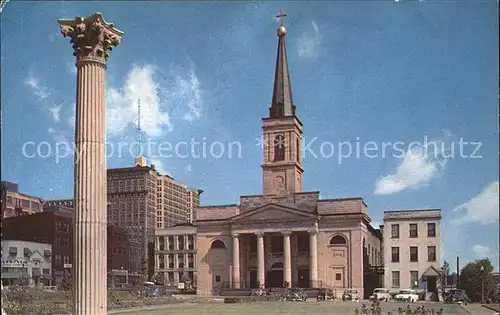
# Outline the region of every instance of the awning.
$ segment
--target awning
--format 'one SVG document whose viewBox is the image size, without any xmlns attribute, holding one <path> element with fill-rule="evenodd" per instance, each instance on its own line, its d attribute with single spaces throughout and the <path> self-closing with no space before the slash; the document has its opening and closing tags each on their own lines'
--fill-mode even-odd
<svg viewBox="0 0 500 315">
<path fill-rule="evenodd" d="M 422 277 L 440 277 L 441 275 L 441 274 L 437 269 L 432 266 L 431 265 L 422 275 Z"/>
</svg>

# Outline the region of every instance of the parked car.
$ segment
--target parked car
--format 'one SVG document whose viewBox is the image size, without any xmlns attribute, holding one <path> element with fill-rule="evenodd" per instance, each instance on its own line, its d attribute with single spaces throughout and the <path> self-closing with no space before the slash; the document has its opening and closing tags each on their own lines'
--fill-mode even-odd
<svg viewBox="0 0 500 315">
<path fill-rule="evenodd" d="M 164 296 L 170 296 L 171 294 L 172 293 L 166 291 L 165 287 L 161 285 L 153 285 L 149 284 L 143 286 L 140 291 L 140 295 L 144 297 L 154 298 Z"/>
<path fill-rule="evenodd" d="M 317 300 L 318 301 L 324 300 L 326 301 L 331 300 L 331 301 L 335 300 L 334 290 L 330 289 L 323 288 L 318 291 Z"/>
<path fill-rule="evenodd" d="M 370 296 L 370 300 L 384 301 L 388 301 L 391 299 L 391 295 L 389 290 L 385 288 L 377 288 L 375 290 L 374 288 L 373 294 Z"/>
<path fill-rule="evenodd" d="M 348 289 L 343 292 L 342 299 L 344 301 L 352 300 L 353 301 L 358 301 L 360 298 L 359 292 L 356 290 L 352 289 Z"/>
<path fill-rule="evenodd" d="M 470 301 L 465 291 L 460 289 L 455 289 L 448 292 L 447 292 L 443 298 L 444 302 L 447 303 L 464 303 L 467 305 Z"/>
<path fill-rule="evenodd" d="M 408 289 L 404 289 L 406 290 L 402 290 L 395 296 L 395 300 L 397 301 L 412 302 L 416 302 L 419 300 L 419 296 L 414 290 Z"/>
<path fill-rule="evenodd" d="M 287 290 L 287 291 L 285 299 L 288 301 L 306 301 L 307 299 L 307 294 L 306 294 L 304 289 L 298 288 L 291 288 Z"/>
</svg>

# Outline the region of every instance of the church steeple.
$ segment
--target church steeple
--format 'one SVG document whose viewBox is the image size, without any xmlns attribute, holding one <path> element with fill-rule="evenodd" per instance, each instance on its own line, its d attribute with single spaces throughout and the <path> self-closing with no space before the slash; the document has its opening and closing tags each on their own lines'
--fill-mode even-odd
<svg viewBox="0 0 500 315">
<path fill-rule="evenodd" d="M 291 116 L 295 116 L 295 107 L 293 103 L 290 76 L 288 68 L 285 39 L 286 35 L 286 29 L 283 24 L 283 18 L 288 15 L 281 10 L 280 14 L 276 17 L 280 19 L 280 26 L 277 31 L 278 37 L 278 44 L 276 65 L 274 83 L 274 87 L 272 101 L 272 105 L 270 109 L 270 118 L 277 118 Z"/>
<path fill-rule="evenodd" d="M 263 172 L 263 193 L 266 195 L 281 195 L 298 193 L 302 191 L 302 175 L 304 171 L 302 167 L 301 155 L 302 131 L 302 124 L 295 114 L 295 107 L 292 100 L 292 95 L 290 79 L 288 68 L 285 43 L 286 30 L 283 24 L 283 17 L 287 15 L 282 10 L 277 17 L 281 20 L 280 26 L 277 31 L 278 35 L 278 48 L 272 105 L 270 109 L 270 117 L 263 118 L 263 162 L 262 166 Z"/>
</svg>

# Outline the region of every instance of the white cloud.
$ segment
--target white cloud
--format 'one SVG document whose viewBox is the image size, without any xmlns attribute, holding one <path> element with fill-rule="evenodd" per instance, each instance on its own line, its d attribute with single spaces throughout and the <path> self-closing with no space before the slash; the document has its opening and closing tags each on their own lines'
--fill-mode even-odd
<svg viewBox="0 0 500 315">
<path fill-rule="evenodd" d="M 55 129 L 51 127 L 48 128 L 48 133 L 51 134 L 55 133 Z"/>
<path fill-rule="evenodd" d="M 427 184 L 445 169 L 448 158 L 443 156 L 445 148 L 442 141 L 427 142 L 427 145 L 421 145 L 411 146 L 404 156 L 402 161 L 393 174 L 387 175 L 379 179 L 376 183 L 375 195 L 386 195 L 396 193 L 411 188 L 416 189 Z M 434 151 L 429 152 L 429 146 L 433 144 Z"/>
<path fill-rule="evenodd" d="M 186 77 L 179 74 L 175 75 L 172 86 L 166 90 L 169 100 L 179 105 L 187 107 L 187 112 L 184 114 L 183 119 L 190 122 L 198 119 L 201 117 L 202 105 L 202 92 L 200 87 L 200 83 L 194 69 L 193 64 Z"/>
<path fill-rule="evenodd" d="M 489 256 L 491 252 L 489 247 L 483 245 L 477 244 L 473 246 L 473 250 L 475 254 L 477 259 L 481 259 L 485 258 Z"/>
<path fill-rule="evenodd" d="M 58 105 L 53 104 L 55 105 L 49 109 L 50 112 L 55 122 L 59 122 L 60 120 L 60 113 L 62 106 L 62 104 Z"/>
<path fill-rule="evenodd" d="M 24 82 L 25 86 L 26 86 L 32 89 L 33 93 L 41 100 L 43 100 L 50 96 L 50 92 L 48 89 L 45 85 L 41 84 L 37 78 L 31 75 L 29 75 L 25 80 Z"/>
<path fill-rule="evenodd" d="M 164 166 L 163 161 L 162 161 L 158 159 L 152 159 L 151 162 L 155 167 L 155 168 L 160 174 L 165 175 L 171 175 L 170 172 L 166 171 Z"/>
<path fill-rule="evenodd" d="M 312 28 L 302 34 L 298 39 L 297 52 L 299 56 L 304 58 L 311 59 L 317 59 L 322 42 L 322 36 L 320 32 L 319 28 L 316 22 L 312 19 L 311 24 Z"/>
<path fill-rule="evenodd" d="M 143 67 L 133 66 L 131 70 L 127 75 L 125 83 L 123 87 L 119 89 L 110 88 L 108 95 L 108 113 L 107 117 L 108 125 L 108 132 L 112 135 L 117 135 L 122 134 L 129 125 L 137 126 L 138 118 L 138 100 L 140 100 L 141 114 L 141 128 L 146 135 L 152 137 L 161 135 L 165 132 L 170 132 L 173 128 L 170 118 L 168 113 L 161 108 L 160 90 L 160 85 L 153 77 L 156 68 L 150 65 L 147 65 Z"/>
<path fill-rule="evenodd" d="M 468 201 L 454 208 L 452 212 L 460 212 L 461 217 L 452 220 L 451 223 L 457 225 L 476 222 L 483 225 L 487 225 L 493 223 L 498 223 L 499 215 L 498 208 L 499 210 L 499 182 L 495 181 L 486 187 L 477 195 L 473 197 Z"/>
<path fill-rule="evenodd" d="M 185 168 L 186 172 L 192 172 L 193 170 L 192 165 L 191 164 L 187 164 Z"/>
<path fill-rule="evenodd" d="M 383 224 L 383 223 L 379 221 L 372 221 L 371 224 L 372 227 L 376 229 L 378 229 L 381 227 L 379 226 Z"/>
</svg>

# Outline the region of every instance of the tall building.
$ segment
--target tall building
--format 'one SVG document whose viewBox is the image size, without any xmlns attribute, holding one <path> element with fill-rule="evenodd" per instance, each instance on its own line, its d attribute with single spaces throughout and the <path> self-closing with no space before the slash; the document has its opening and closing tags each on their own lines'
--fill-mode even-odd
<svg viewBox="0 0 500 315">
<path fill-rule="evenodd" d="M 190 221 L 193 207 L 199 205 L 199 193 L 193 193 L 190 199 L 189 191 L 198 191 L 190 189 L 184 184 L 167 175 L 162 175 L 155 169 L 154 165 L 147 166 L 145 157 L 140 156 L 136 158 L 134 167 L 112 169 L 108 169 L 107 177 L 108 185 L 108 223 L 127 230 L 129 238 L 130 275 L 147 273 L 151 277 L 154 270 L 154 255 L 155 229 L 162 229 Z"/>
<path fill-rule="evenodd" d="M 2 198 L 1 211 L 2 213 L 1 217 L 4 218 L 12 217 L 22 215 L 37 213 L 42 211 L 42 205 L 43 201 L 40 198 L 32 196 L 19 192 L 18 184 L 6 181 L 2 181 L 0 184 Z"/>
<path fill-rule="evenodd" d="M 187 192 L 188 213 L 188 218 L 187 222 L 192 223 L 196 220 L 196 213 L 195 209 L 200 206 L 200 196 L 202 192 L 203 194 L 203 190 L 197 189 L 189 189 Z"/>
<path fill-rule="evenodd" d="M 440 285 L 440 232 L 441 210 L 437 209 L 431 209 L 427 210 L 384 211 L 384 215 L 383 236 L 384 234 L 385 286 L 394 291 L 401 289 L 419 289 L 424 290 L 429 293 L 429 299 L 434 292 L 434 299 L 436 299 Z"/>
<path fill-rule="evenodd" d="M 147 268 L 149 244 L 154 242 L 157 201 L 157 179 L 160 175 L 154 168 L 145 165 L 145 161 L 138 161 L 135 167 L 108 169 L 107 176 L 108 213 L 107 214 L 108 224 L 125 229 L 128 233 L 129 249 L 128 251 L 130 259 L 129 263 L 130 275 L 132 276 L 146 273 Z"/>
<path fill-rule="evenodd" d="M 303 191 L 303 177 L 304 169 L 301 158 L 302 123 L 297 114 L 297 109 L 293 101 L 285 41 L 287 31 L 282 24 L 278 29 L 278 47 L 272 99 L 268 117 L 263 118 L 263 136 L 264 140 L 262 174 L 263 195 L 240 196 L 239 205 L 205 206 L 196 208 L 196 236 L 197 292 L 201 295 L 213 295 L 225 288 L 244 288 L 296 286 L 308 288 L 331 287 L 340 295 L 346 288 L 357 289 L 362 296 L 364 292 L 370 293 L 374 287 L 381 285 L 381 276 L 378 283 L 368 276 L 373 272 L 367 267 L 381 265 L 381 232 L 371 227 L 366 205 L 362 198 L 320 199 L 318 191 Z"/>
</svg>

